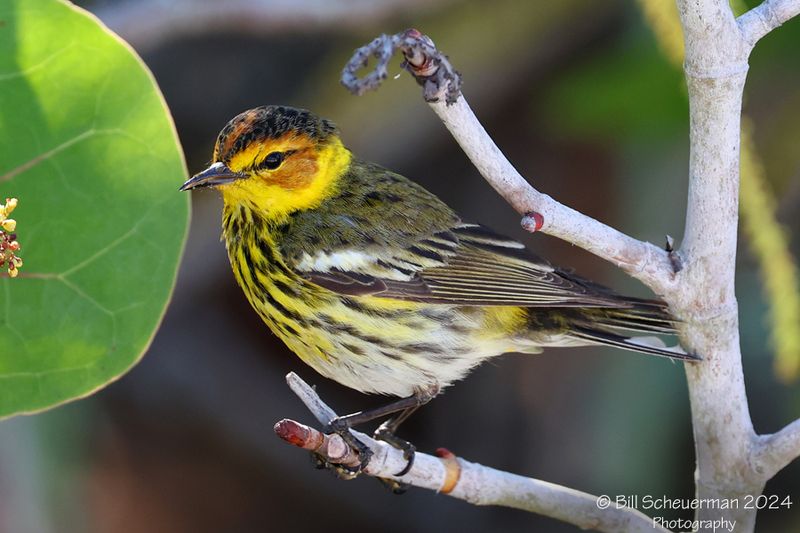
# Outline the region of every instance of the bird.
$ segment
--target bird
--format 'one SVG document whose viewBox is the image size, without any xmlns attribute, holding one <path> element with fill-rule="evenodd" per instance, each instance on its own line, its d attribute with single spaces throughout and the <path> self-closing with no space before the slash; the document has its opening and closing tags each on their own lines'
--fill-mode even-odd
<svg viewBox="0 0 800 533">
<path fill-rule="evenodd" d="M 635 337 L 630 333 L 675 334 L 677 322 L 663 301 L 623 296 L 537 257 L 522 244 L 480 224 L 464 220 L 435 195 L 408 178 L 355 156 L 343 143 L 340 132 L 332 122 L 303 109 L 273 104 L 248 110 L 231 119 L 217 136 L 211 165 L 182 184 L 181 191 L 210 187 L 220 190 L 223 200 L 222 233 L 235 279 L 260 318 L 300 359 L 322 375 L 357 391 L 399 398 L 384 408 L 342 417 L 331 426 L 338 432 L 368 420 L 394 413 L 381 427 L 380 437 L 401 447 L 407 443 L 393 436 L 397 427 L 409 414 L 488 359 L 509 352 L 532 354 L 551 347 L 603 345 L 679 360 L 693 360 L 697 357 L 647 337 Z"/>
</svg>

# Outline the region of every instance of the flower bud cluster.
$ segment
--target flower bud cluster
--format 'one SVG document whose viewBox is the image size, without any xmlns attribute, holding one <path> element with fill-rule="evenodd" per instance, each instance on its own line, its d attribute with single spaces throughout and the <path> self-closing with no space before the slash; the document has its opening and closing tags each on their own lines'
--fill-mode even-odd
<svg viewBox="0 0 800 533">
<path fill-rule="evenodd" d="M 0 268 L 7 267 L 8 274 L 11 278 L 18 276 L 19 268 L 23 266 L 23 261 L 17 254 L 20 248 L 20 244 L 17 240 L 16 229 L 17 224 L 16 220 L 8 217 L 16 207 L 18 202 L 17 198 L 7 198 L 5 204 L 0 204 Z"/>
</svg>

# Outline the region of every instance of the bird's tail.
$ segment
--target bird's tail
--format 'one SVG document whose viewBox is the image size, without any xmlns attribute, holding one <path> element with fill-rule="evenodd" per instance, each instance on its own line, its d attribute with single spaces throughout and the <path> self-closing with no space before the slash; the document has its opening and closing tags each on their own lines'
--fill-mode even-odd
<svg viewBox="0 0 800 533">
<path fill-rule="evenodd" d="M 584 309 L 571 319 L 568 336 L 584 343 L 606 345 L 633 351 L 680 360 L 700 360 L 698 356 L 686 353 L 679 347 L 668 347 L 660 338 L 653 336 L 629 336 L 625 332 L 633 332 L 654 334 L 675 334 L 676 320 L 668 311 L 665 303 L 659 301 L 629 298 L 624 300 L 631 307 Z"/>
</svg>

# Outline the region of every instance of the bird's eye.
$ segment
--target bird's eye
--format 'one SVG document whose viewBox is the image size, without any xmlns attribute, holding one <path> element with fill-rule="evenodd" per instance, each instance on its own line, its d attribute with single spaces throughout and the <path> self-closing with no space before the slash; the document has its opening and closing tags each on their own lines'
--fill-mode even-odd
<svg viewBox="0 0 800 533">
<path fill-rule="evenodd" d="M 282 163 L 284 159 L 285 155 L 283 152 L 273 152 L 269 153 L 259 165 L 259 167 L 268 169 L 273 170 L 279 167 Z"/>
</svg>

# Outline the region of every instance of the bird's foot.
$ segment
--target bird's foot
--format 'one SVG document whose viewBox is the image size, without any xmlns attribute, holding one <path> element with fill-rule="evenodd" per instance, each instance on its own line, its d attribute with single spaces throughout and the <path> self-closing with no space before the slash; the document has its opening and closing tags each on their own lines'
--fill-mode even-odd
<svg viewBox="0 0 800 533">
<path fill-rule="evenodd" d="M 322 464 L 318 468 L 326 468 L 331 470 L 339 477 L 343 479 L 352 479 L 358 476 L 367 466 L 373 455 L 372 450 L 363 442 L 353 435 L 351 431 L 351 424 L 340 416 L 331 420 L 326 426 L 324 431 L 328 434 L 334 433 L 340 436 L 345 442 L 349 446 L 358 453 L 359 462 L 356 466 L 338 465 L 332 464 L 317 456 Z"/>
<path fill-rule="evenodd" d="M 415 456 L 416 448 L 413 444 L 395 435 L 391 424 L 392 419 L 380 425 L 374 433 L 373 438 L 386 442 L 395 448 L 402 451 L 407 464 L 402 470 L 393 475 L 400 477 L 408 473 L 413 466 Z"/>
<path fill-rule="evenodd" d="M 396 436 L 393 431 L 391 420 L 389 420 L 380 425 L 373 434 L 373 438 L 386 442 L 395 448 L 401 450 L 407 462 L 405 468 L 393 475 L 400 477 L 406 475 L 411 469 L 414 463 L 416 448 L 413 444 Z M 408 488 L 408 484 L 402 482 L 394 479 L 380 478 L 380 481 L 395 494 L 402 494 L 406 492 Z"/>
<path fill-rule="evenodd" d="M 367 465 L 373 454 L 372 450 L 352 434 L 350 430 L 353 427 L 390 414 L 395 414 L 389 419 L 382 423 L 374 433 L 373 438 L 384 441 L 403 452 L 407 465 L 394 476 L 400 477 L 408 473 L 413 466 L 416 448 L 409 442 L 399 438 L 394 434 L 400 424 L 421 406 L 427 403 L 439 393 L 439 384 L 434 384 L 428 387 L 416 390 L 413 395 L 392 402 L 381 407 L 334 418 L 326 425 L 325 434 L 337 433 L 352 448 L 359 454 L 359 464 L 354 467 L 339 465 L 332 465 L 326 462 L 321 466 L 333 470 L 341 477 L 352 478 L 357 476 Z M 402 493 L 405 489 L 403 484 L 394 480 L 381 480 L 396 493 Z"/>
</svg>

